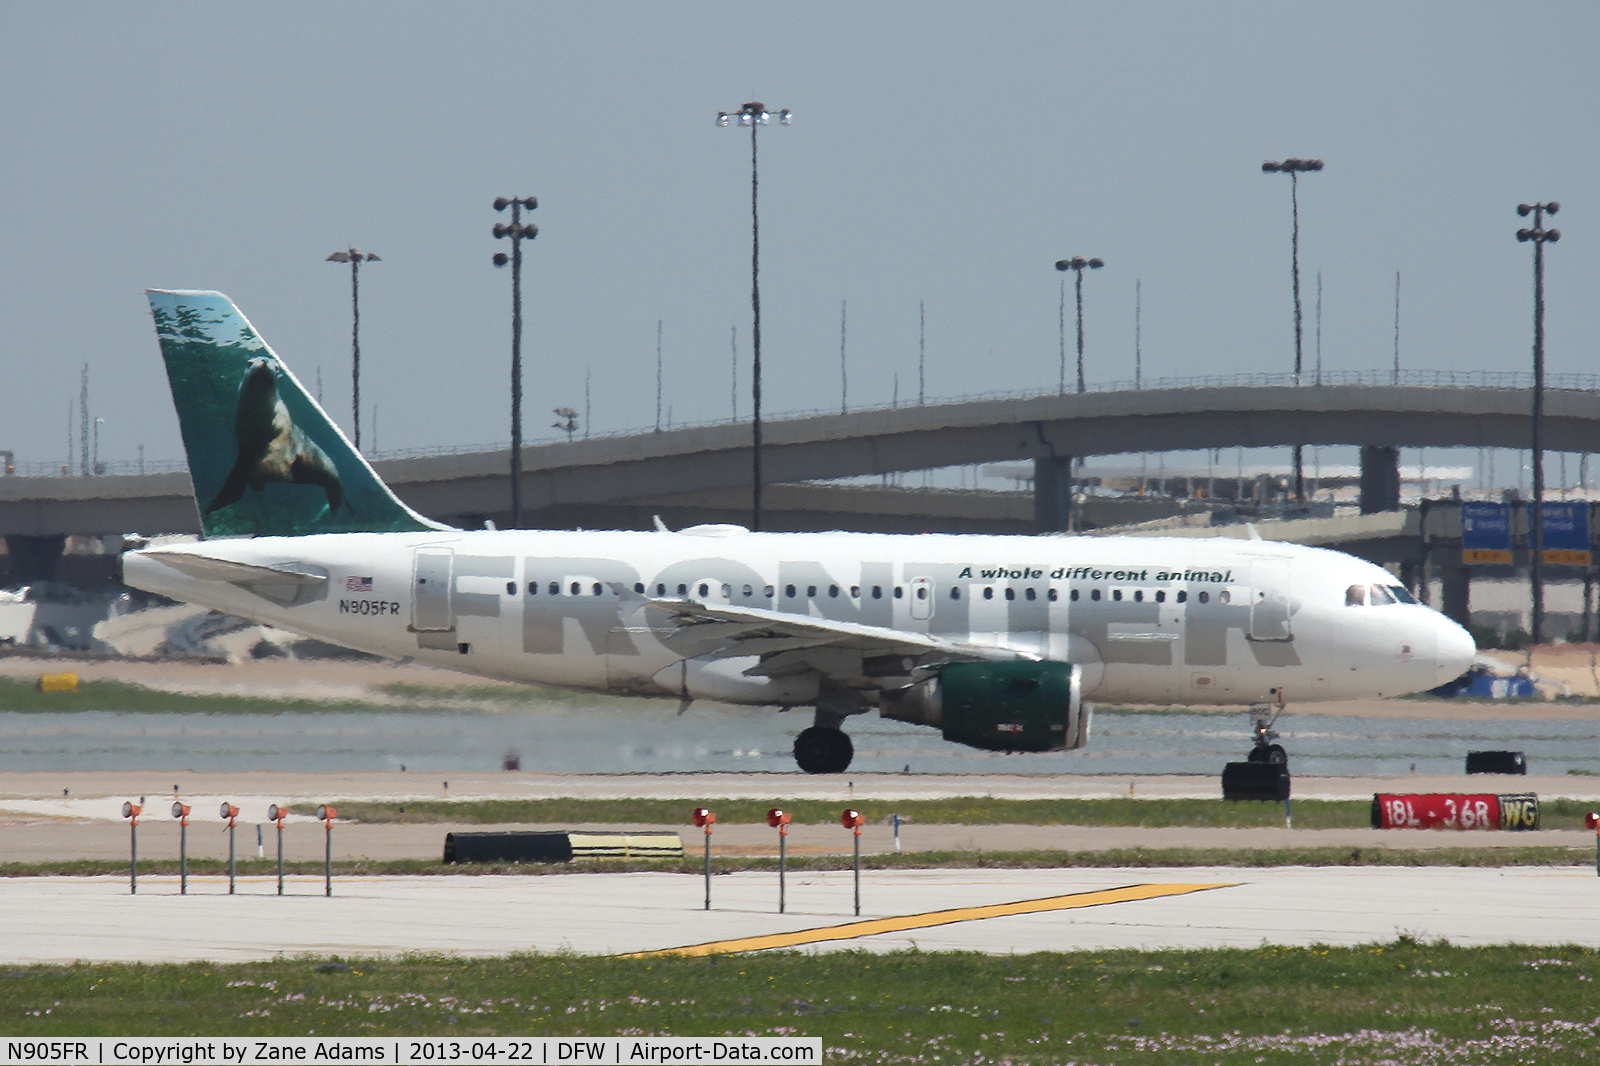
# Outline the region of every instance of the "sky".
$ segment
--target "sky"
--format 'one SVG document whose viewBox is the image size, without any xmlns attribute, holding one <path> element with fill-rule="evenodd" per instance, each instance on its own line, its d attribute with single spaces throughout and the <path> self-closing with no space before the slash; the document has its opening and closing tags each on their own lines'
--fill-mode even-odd
<svg viewBox="0 0 1600 1066">
<path fill-rule="evenodd" d="M 730 418 L 733 344 L 738 344 L 738 414 L 749 416 L 749 132 L 714 125 L 715 114 L 755 99 L 796 118 L 759 131 L 765 411 L 839 408 L 840 302 L 846 301 L 850 406 L 917 398 L 920 302 L 926 308 L 926 398 L 1056 387 L 1060 258 L 1081 253 L 1107 262 L 1083 279 L 1088 380 L 1132 378 L 1136 314 L 1144 378 L 1289 370 L 1293 362 L 1289 181 L 1260 163 L 1297 155 L 1327 162 L 1299 184 L 1307 366 L 1314 360 L 1315 276 L 1323 275 L 1322 360 L 1328 370 L 1384 369 L 1394 360 L 1395 272 L 1401 271 L 1400 360 L 1405 368 L 1527 369 L 1532 331 L 1531 250 L 1515 240 L 1519 201 L 1559 199 L 1562 241 L 1547 251 L 1548 370 L 1593 373 L 1600 283 L 1600 124 L 1599 4 L 1581 3 L 822 3 L 779 5 L 596 3 L 53 3 L 13 0 L 0 35 L 4 195 L 0 201 L 0 445 L 23 463 L 63 462 L 85 362 L 103 461 L 182 457 L 143 289 L 223 290 L 346 428 L 350 420 L 350 272 L 325 256 L 353 244 L 383 257 L 361 270 L 363 445 L 385 451 L 509 440 L 510 279 L 492 265 L 495 196 L 537 196 L 524 274 L 526 436 L 554 436 L 552 408 L 574 406 L 598 434 L 655 424 L 657 322 L 661 322 L 664 414 L 676 424 Z"/>
</svg>

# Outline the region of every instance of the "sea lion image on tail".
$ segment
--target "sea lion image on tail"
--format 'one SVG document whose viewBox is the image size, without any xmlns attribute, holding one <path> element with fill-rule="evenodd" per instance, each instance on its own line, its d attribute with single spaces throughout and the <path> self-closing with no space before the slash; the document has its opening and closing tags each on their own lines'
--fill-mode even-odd
<svg viewBox="0 0 1600 1066">
<path fill-rule="evenodd" d="M 321 486 L 327 494 L 327 514 L 334 514 L 344 502 L 344 490 L 340 477 L 328 455 L 295 425 L 288 409 L 279 397 L 275 361 L 265 357 L 250 358 L 240 384 L 235 419 L 238 453 L 234 468 L 204 513 L 208 514 L 241 500 L 246 486 L 258 491 L 270 481 Z"/>
</svg>

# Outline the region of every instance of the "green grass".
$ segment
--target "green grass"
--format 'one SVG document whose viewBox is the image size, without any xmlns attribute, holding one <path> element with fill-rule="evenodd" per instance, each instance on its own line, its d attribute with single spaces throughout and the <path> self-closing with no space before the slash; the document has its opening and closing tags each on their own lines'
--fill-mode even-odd
<svg viewBox="0 0 1600 1066">
<path fill-rule="evenodd" d="M 127 1035 L 601 1036 L 626 1035 L 760 1035 L 821 1037 L 829 1062 L 920 1063 L 1216 1063 L 1600 1063 L 1596 992 L 1600 953 L 1578 947 L 1462 947 L 1403 938 L 1384 945 L 1141 952 L 1127 950 L 998 956 L 910 951 L 880 955 L 852 952 L 635 960 L 533 954 L 477 960 L 430 957 L 278 960 L 247 964 L 12 966 L 0 974 L 7 1037 Z"/>
<path fill-rule="evenodd" d="M 1037 850 L 1019 851 L 954 850 L 864 854 L 861 861 L 863 870 L 1017 868 L 1134 868 L 1335 866 L 1440 867 L 1587 866 L 1594 864 L 1593 848 L 1519 845 L 1438 848 L 1322 847 L 1247 849 L 1211 848 L 1129 848 L 1088 851 Z M 686 838 L 687 851 L 684 860 L 587 860 L 558 864 L 482 864 L 446 865 L 434 859 L 372 860 L 340 860 L 333 863 L 333 877 L 400 875 L 449 876 L 517 875 L 524 876 L 651 871 L 698 875 L 704 871 L 698 840 Z M 71 876 L 127 876 L 127 860 L 64 859 L 59 861 L 0 864 L 0 877 Z M 777 858 L 718 855 L 713 844 L 713 874 L 776 870 Z M 848 870 L 853 860 L 849 854 L 788 856 L 786 865 L 793 871 Z M 140 877 L 175 878 L 180 870 L 176 859 L 141 859 Z M 275 874 L 275 860 L 250 858 L 237 863 L 239 877 L 261 877 Z M 225 860 L 195 859 L 189 862 L 190 875 L 213 877 L 227 874 Z M 286 875 L 322 876 L 322 862 L 286 862 Z"/>
<path fill-rule="evenodd" d="M 1283 825 L 1283 806 L 1274 802 L 1230 802 L 1219 799 L 1092 799 L 1018 800 L 968 796 L 944 799 L 904 801 L 862 800 L 854 806 L 873 824 L 897 813 L 914 824 L 1132 826 L 1139 827 L 1246 827 Z M 404 803 L 404 819 L 410 823 L 486 824 L 613 824 L 688 825 L 693 806 L 704 805 L 716 812 L 720 823 L 763 823 L 768 809 L 781 806 L 799 825 L 837 822 L 845 804 L 810 800 L 786 801 L 774 796 L 771 800 L 721 799 L 699 801 L 640 799 L 411 800 Z M 1370 800 L 1299 800 L 1291 804 L 1295 828 L 1370 828 Z M 333 803 L 343 817 L 366 823 L 391 823 L 401 821 L 401 804 L 339 799 Z M 1595 806 L 1591 801 L 1543 800 L 1540 823 L 1547 829 L 1583 828 L 1583 814 Z M 295 805 L 296 813 L 314 814 L 315 804 Z"/>
</svg>

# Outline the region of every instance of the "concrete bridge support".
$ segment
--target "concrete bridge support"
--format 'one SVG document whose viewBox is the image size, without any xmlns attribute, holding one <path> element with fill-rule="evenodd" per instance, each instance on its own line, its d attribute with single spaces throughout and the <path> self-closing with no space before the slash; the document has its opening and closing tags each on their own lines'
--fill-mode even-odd
<svg viewBox="0 0 1600 1066">
<path fill-rule="evenodd" d="M 1361 514 L 1398 511 L 1400 504 L 1399 448 L 1391 446 L 1369 446 L 1361 447 L 1360 463 L 1359 507 Z"/>
<path fill-rule="evenodd" d="M 1072 467 L 1073 461 L 1071 456 L 1047 456 L 1034 458 L 1034 502 L 1036 530 L 1041 533 L 1066 532 L 1072 530 Z"/>
</svg>

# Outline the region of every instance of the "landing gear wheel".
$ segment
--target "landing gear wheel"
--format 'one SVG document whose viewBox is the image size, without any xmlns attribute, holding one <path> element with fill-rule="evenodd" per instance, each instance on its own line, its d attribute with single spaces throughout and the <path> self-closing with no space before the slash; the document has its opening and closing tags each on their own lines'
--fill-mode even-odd
<svg viewBox="0 0 1600 1066">
<path fill-rule="evenodd" d="M 848 767 L 853 757 L 853 745 L 848 735 L 839 729 L 813 726 L 804 730 L 795 738 L 794 755 L 799 766 L 805 772 L 813 774 L 844 772 Z"/>
<path fill-rule="evenodd" d="M 1287 754 L 1284 748 L 1278 744 L 1271 744 L 1252 748 L 1247 755 L 1247 761 L 1251 763 L 1258 763 L 1287 766 Z"/>
</svg>

